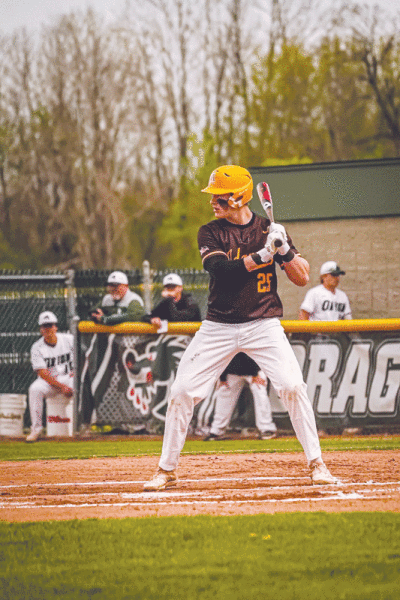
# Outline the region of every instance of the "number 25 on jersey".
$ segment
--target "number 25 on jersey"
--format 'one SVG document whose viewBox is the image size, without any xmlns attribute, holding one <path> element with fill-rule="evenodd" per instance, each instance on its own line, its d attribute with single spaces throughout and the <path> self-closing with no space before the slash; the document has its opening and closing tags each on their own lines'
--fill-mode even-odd
<svg viewBox="0 0 400 600">
<path fill-rule="evenodd" d="M 272 273 L 262 273 L 262 272 L 257 274 L 257 280 L 258 278 L 257 286 L 257 290 L 259 293 L 263 293 L 270 292 L 271 287 L 271 283 Z"/>
</svg>

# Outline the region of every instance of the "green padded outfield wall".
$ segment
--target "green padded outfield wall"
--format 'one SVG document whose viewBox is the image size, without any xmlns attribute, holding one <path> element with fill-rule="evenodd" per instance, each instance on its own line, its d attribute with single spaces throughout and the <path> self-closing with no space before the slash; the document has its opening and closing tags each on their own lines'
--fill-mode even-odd
<svg viewBox="0 0 400 600">
<path fill-rule="evenodd" d="M 249 168 L 254 180 L 254 193 L 250 206 L 255 212 L 262 213 L 255 186 L 262 181 L 269 183 L 274 205 L 274 216 L 277 221 L 318 220 L 322 219 L 396 216 L 400 216 L 400 158 L 392 159 L 348 161 L 329 163 L 319 163 L 273 167 L 255 167 Z"/>
</svg>

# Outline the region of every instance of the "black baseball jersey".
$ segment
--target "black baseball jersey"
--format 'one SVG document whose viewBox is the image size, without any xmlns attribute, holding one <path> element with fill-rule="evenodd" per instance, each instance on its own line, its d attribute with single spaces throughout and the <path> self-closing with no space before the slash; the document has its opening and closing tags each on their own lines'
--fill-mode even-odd
<svg viewBox="0 0 400 600">
<path fill-rule="evenodd" d="M 275 263 L 282 265 L 282 257 L 277 253 L 271 261 L 250 272 L 244 269 L 239 276 L 217 278 L 210 271 L 210 278 L 207 320 L 225 323 L 241 323 L 263 318 L 282 317 L 283 313 L 281 301 L 277 292 L 277 279 Z M 211 258 L 220 256 L 224 260 L 238 260 L 259 250 L 265 246 L 270 220 L 254 213 L 249 223 L 245 225 L 239 225 L 231 223 L 225 219 L 216 219 L 201 227 L 198 233 L 198 243 L 204 267 L 207 271 L 207 262 L 211 262 Z M 293 252 L 298 253 L 289 236 L 288 242 Z"/>
</svg>

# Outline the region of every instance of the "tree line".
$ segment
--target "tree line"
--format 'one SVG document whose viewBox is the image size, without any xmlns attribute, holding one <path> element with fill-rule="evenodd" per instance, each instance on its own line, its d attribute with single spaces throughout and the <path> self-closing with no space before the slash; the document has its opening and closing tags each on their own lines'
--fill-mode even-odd
<svg viewBox="0 0 400 600">
<path fill-rule="evenodd" d="M 220 164 L 239 164 L 246 167 L 282 164 L 393 157 L 400 155 L 400 30 L 395 19 L 372 7 L 334 3 L 325 11 L 316 0 L 160 0 L 143 0 L 139 8 L 128 5 L 121 17 L 110 25 L 93 8 L 61 15 L 52 25 L 43 26 L 39 34 L 20 30 L 0 38 L 0 268 L 39 269 L 44 267 L 71 268 L 128 268 L 140 266 L 145 258 L 155 267 L 201 267 L 196 245 L 198 226 L 213 217 L 207 197 L 199 191 L 206 185 L 211 170 Z"/>
</svg>

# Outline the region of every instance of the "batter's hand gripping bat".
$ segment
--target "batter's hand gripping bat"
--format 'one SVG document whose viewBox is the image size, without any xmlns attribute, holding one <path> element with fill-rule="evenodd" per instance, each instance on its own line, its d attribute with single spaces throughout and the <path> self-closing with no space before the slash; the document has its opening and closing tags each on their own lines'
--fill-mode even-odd
<svg viewBox="0 0 400 600">
<path fill-rule="evenodd" d="M 274 223 L 273 208 L 272 199 L 269 188 L 268 184 L 264 182 L 259 182 L 256 187 L 259 198 L 262 206 L 267 216 L 271 223 Z M 279 247 L 282 246 L 282 242 L 279 239 L 275 241 L 275 247 Z"/>
</svg>

